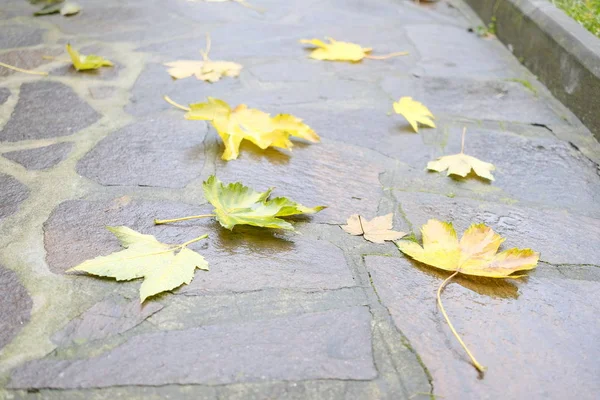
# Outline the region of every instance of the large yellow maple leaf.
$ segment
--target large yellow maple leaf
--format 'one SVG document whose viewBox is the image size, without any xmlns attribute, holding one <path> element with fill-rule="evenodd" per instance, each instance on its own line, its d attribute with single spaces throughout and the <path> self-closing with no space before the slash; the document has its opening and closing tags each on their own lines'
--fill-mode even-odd
<svg viewBox="0 0 600 400">
<path fill-rule="evenodd" d="M 289 114 L 281 114 L 271 117 L 268 113 L 255 109 L 249 108 L 243 103 L 232 109 L 227 103 L 221 100 L 209 97 L 207 102 L 191 104 L 187 107 L 181 106 L 165 96 L 165 100 L 177 107 L 186 110 L 185 118 L 191 120 L 209 120 L 225 144 L 225 150 L 221 159 L 228 160 L 236 159 L 239 155 L 239 148 L 242 141 L 247 140 L 264 150 L 269 147 L 274 147 L 291 150 L 293 146 L 289 136 L 301 138 L 314 143 L 319 142 L 320 138 L 314 131 L 299 118 Z"/>
<path fill-rule="evenodd" d="M 532 269 L 536 267 L 540 254 L 530 249 L 520 249 L 514 248 L 497 253 L 499 247 L 504 239 L 489 227 L 483 224 L 473 224 L 465 232 L 460 242 L 452 225 L 453 224 L 431 219 L 421 229 L 423 240 L 423 247 L 414 242 L 402 241 L 396 243 L 400 250 L 414 259 L 421 262 L 444 270 L 458 272 L 464 274 L 496 278 L 513 278 L 519 276 L 509 276 L 515 272 Z"/>
<path fill-rule="evenodd" d="M 414 242 L 406 241 L 400 241 L 395 243 L 401 251 L 416 260 L 440 269 L 454 272 L 441 283 L 437 291 L 437 303 L 452 332 L 468 355 L 476 369 L 482 374 L 486 368 L 478 362 L 463 341 L 451 322 L 444 308 L 441 298 L 441 293 L 450 280 L 459 273 L 470 275 L 493 278 L 517 278 L 523 275 L 511 275 L 516 272 L 530 270 L 535 268 L 539 259 L 539 253 L 529 249 L 520 249 L 514 248 L 497 253 L 499 248 L 504 239 L 489 227 L 483 224 L 474 224 L 469 227 L 459 241 L 452 224 L 430 219 L 421 229 L 423 241 L 423 247 Z"/>
</svg>

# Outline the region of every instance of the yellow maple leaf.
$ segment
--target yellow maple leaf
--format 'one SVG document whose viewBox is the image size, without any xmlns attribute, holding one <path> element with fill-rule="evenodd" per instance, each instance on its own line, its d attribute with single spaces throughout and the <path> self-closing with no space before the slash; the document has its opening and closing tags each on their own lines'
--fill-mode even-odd
<svg viewBox="0 0 600 400">
<path fill-rule="evenodd" d="M 406 233 L 392 230 L 393 226 L 393 212 L 386 215 L 376 217 L 371 220 L 367 220 L 357 214 L 354 214 L 349 217 L 347 221 L 347 225 L 343 225 L 342 229 L 352 235 L 358 236 L 363 235 L 364 239 L 374 243 L 384 243 L 385 240 L 391 241 L 399 239 L 406 235 Z"/>
<path fill-rule="evenodd" d="M 356 62 L 360 61 L 364 58 L 375 59 L 386 59 L 394 56 L 407 55 L 407 52 L 398 52 L 383 56 L 374 56 L 367 54 L 372 51 L 372 48 L 364 48 L 357 44 L 349 42 L 337 41 L 331 38 L 326 38 L 330 43 L 326 43 L 318 39 L 301 39 L 299 43 L 312 45 L 317 48 L 311 51 L 310 57 L 317 60 L 340 61 L 345 61 Z"/>
<path fill-rule="evenodd" d="M 395 112 L 405 117 L 415 131 L 418 132 L 418 123 L 431 127 L 435 127 L 435 124 L 432 119 L 434 117 L 430 110 L 420 102 L 414 100 L 410 97 L 403 97 L 398 100 L 400 101 L 392 103 Z"/>
<path fill-rule="evenodd" d="M 486 368 L 478 363 L 458 334 L 449 319 L 443 306 L 440 295 L 443 289 L 451 279 L 459 273 L 469 275 L 493 278 L 518 278 L 523 275 L 511 275 L 516 272 L 534 269 L 537 265 L 539 258 L 539 253 L 529 249 L 512 248 L 498 253 L 498 250 L 504 239 L 489 227 L 483 224 L 474 224 L 469 227 L 459 241 L 452 224 L 431 219 L 421 228 L 423 243 L 423 247 L 414 242 L 408 241 L 400 241 L 395 243 L 403 253 L 420 262 L 441 269 L 454 272 L 439 287 L 437 293 L 438 304 L 453 333 L 469 356 L 473 364 L 482 373 Z"/>
<path fill-rule="evenodd" d="M 74 67 L 77 71 L 84 70 L 97 69 L 104 66 L 108 67 L 113 66 L 112 62 L 100 56 L 94 55 L 84 55 L 72 48 L 70 44 L 66 44 L 66 49 L 71 58 Z"/>
<path fill-rule="evenodd" d="M 214 83 L 224 76 L 235 77 L 239 76 L 242 68 L 242 64 L 226 61 L 211 61 L 208 56 L 211 44 L 210 38 L 207 34 L 207 47 L 206 51 L 201 51 L 203 61 L 195 60 L 179 60 L 163 64 L 169 67 L 168 72 L 174 79 L 182 79 L 187 78 L 193 75 L 198 79 Z"/>
<path fill-rule="evenodd" d="M 464 154 L 464 143 L 466 128 L 463 131 L 462 137 L 461 152 L 455 155 L 443 156 L 434 161 L 430 161 L 427 165 L 427 169 L 438 172 L 441 172 L 447 169 L 447 175 L 458 175 L 465 178 L 472 169 L 478 176 L 493 181 L 495 180 L 491 172 L 495 169 L 495 165 L 480 160 L 474 157 Z"/>
<path fill-rule="evenodd" d="M 171 104 L 186 111 L 185 118 L 191 120 L 209 120 L 225 144 L 225 150 L 221 159 L 228 160 L 236 159 L 239 154 L 239 146 L 244 139 L 250 141 L 263 150 L 269 147 L 275 147 L 290 150 L 293 146 L 289 136 L 298 137 L 315 143 L 320 141 L 320 137 L 307 125 L 300 119 L 292 115 L 282 114 L 272 117 L 267 113 L 256 109 L 248 108 L 244 103 L 232 109 L 225 101 L 209 97 L 207 102 L 192 104 L 188 107 L 180 106 L 165 95 L 165 100 Z"/>
</svg>

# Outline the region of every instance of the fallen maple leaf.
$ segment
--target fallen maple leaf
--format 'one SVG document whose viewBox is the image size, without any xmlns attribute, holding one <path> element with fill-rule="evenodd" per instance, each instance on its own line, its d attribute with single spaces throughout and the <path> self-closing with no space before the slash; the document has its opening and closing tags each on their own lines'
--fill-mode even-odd
<svg viewBox="0 0 600 400">
<path fill-rule="evenodd" d="M 434 171 L 441 172 L 448 169 L 447 175 L 458 175 L 465 178 L 472 169 L 478 176 L 493 181 L 495 180 L 491 172 L 495 169 L 495 165 L 480 160 L 474 157 L 464 154 L 464 145 L 466 130 L 464 127 L 461 142 L 461 152 L 458 154 L 441 157 L 434 161 L 430 161 L 427 165 L 427 169 Z"/>
<path fill-rule="evenodd" d="M 310 44 L 318 48 L 312 50 L 310 57 L 317 60 L 340 61 L 347 61 L 356 62 L 360 61 L 364 58 L 381 60 L 396 56 L 408 55 L 408 52 L 401 52 L 393 53 L 383 56 L 374 56 L 367 54 L 372 51 L 372 48 L 364 48 L 357 44 L 349 42 L 337 41 L 332 38 L 326 38 L 330 43 L 326 43 L 318 39 L 304 39 L 300 40 L 300 43 L 305 44 Z"/>
<path fill-rule="evenodd" d="M 431 127 L 435 127 L 435 124 L 431 118 L 435 118 L 428 108 L 421 103 L 412 99 L 411 97 L 403 97 L 398 100 L 400 101 L 392 103 L 395 112 L 405 117 L 415 131 L 418 132 L 418 123 Z"/>
<path fill-rule="evenodd" d="M 243 225 L 290 230 L 295 230 L 291 224 L 280 217 L 302 214 L 313 214 L 323 210 L 326 206 L 320 206 L 309 208 L 283 197 L 269 199 L 273 187 L 264 192 L 258 192 L 238 182 L 225 185 L 212 174 L 203 184 L 204 197 L 215 207 L 214 214 L 199 215 L 166 220 L 154 220 L 155 224 L 162 224 L 201 218 L 215 217 L 223 227 L 231 230 L 236 225 Z"/>
<path fill-rule="evenodd" d="M 343 225 L 342 229 L 352 235 L 358 236 L 362 235 L 367 240 L 374 243 L 384 243 L 386 240 L 391 241 L 399 239 L 407 234 L 405 233 L 392 230 L 393 226 L 393 212 L 386 215 L 376 217 L 369 221 L 356 214 L 350 216 L 347 221 L 347 225 Z"/>
<path fill-rule="evenodd" d="M 185 118 L 191 120 L 209 120 L 225 144 L 225 150 L 222 156 L 223 161 L 235 159 L 239 156 L 239 147 L 243 139 L 249 140 L 263 150 L 269 147 L 275 147 L 290 150 L 293 146 L 289 136 L 298 137 L 315 143 L 320 141 L 320 137 L 307 125 L 300 118 L 287 114 L 280 114 L 274 117 L 257 109 L 252 109 L 242 104 L 233 109 L 224 101 L 209 97 L 207 102 L 191 104 L 187 107 L 177 104 L 165 95 L 165 100 L 176 107 L 187 111 Z"/>
<path fill-rule="evenodd" d="M 211 45 L 210 36 L 207 35 L 207 49 L 201 52 L 203 59 L 202 61 L 190 60 L 180 60 L 163 64 L 171 68 L 167 71 L 174 79 L 183 79 L 194 75 L 197 79 L 207 81 L 213 83 L 219 80 L 222 76 L 235 77 L 239 75 L 243 65 L 226 61 L 211 61 L 208 56 Z"/>
<path fill-rule="evenodd" d="M 421 229 L 423 241 L 423 247 L 411 241 L 400 241 L 395 243 L 403 253 L 420 262 L 441 269 L 454 272 L 439 287 L 437 293 L 438 304 L 453 333 L 469 356 L 473 364 L 482 373 L 486 368 L 478 363 L 458 334 L 449 319 L 443 306 L 440 295 L 443 289 L 451 279 L 459 273 L 470 275 L 493 278 L 518 278 L 524 275 L 511 275 L 516 272 L 534 269 L 539 259 L 539 253 L 529 249 L 520 249 L 514 248 L 497 253 L 499 247 L 504 239 L 489 227 L 483 224 L 473 224 L 467 229 L 459 242 L 452 224 L 431 219 Z"/>
<path fill-rule="evenodd" d="M 142 234 L 124 226 L 118 227 L 107 227 L 117 238 L 125 249 L 106 256 L 101 256 L 84 262 L 66 272 L 85 272 L 93 275 L 114 278 L 118 281 L 122 281 L 145 278 L 140 288 L 140 298 L 143 303 L 147 298 L 162 292 L 172 290 L 184 284 L 189 284 L 193 278 L 196 267 L 208 271 L 208 264 L 201 255 L 187 248 L 190 244 L 207 237 L 207 234 L 179 245 L 170 245 L 159 242 L 151 235 Z"/>
<path fill-rule="evenodd" d="M 95 55 L 83 55 L 78 52 L 72 48 L 70 44 L 66 44 L 66 49 L 71 58 L 74 67 L 77 71 L 84 70 L 97 69 L 104 66 L 113 66 L 112 62 L 103 58 L 103 57 Z"/>
</svg>

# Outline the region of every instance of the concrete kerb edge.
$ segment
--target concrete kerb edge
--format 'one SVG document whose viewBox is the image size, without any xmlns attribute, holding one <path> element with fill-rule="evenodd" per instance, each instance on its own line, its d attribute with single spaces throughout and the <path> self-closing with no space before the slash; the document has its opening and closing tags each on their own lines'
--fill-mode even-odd
<svg viewBox="0 0 600 400">
<path fill-rule="evenodd" d="M 486 24 L 494 22 L 497 36 L 531 72 L 538 76 L 539 80 L 546 85 L 553 95 L 572 111 L 594 135 L 600 141 L 600 74 L 600 40 L 556 7 L 548 0 L 464 0 Z"/>
</svg>

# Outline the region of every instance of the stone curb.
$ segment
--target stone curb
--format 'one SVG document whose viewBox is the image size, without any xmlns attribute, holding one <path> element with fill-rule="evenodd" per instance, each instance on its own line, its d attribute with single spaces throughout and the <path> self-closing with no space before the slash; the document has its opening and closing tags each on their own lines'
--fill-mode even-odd
<svg viewBox="0 0 600 400">
<path fill-rule="evenodd" d="M 496 35 L 548 88 L 551 92 L 583 122 L 599 141 L 600 139 L 600 40 L 556 7 L 548 0 L 464 0 L 474 10 L 485 23 L 490 23 L 495 17 Z"/>
</svg>

